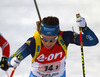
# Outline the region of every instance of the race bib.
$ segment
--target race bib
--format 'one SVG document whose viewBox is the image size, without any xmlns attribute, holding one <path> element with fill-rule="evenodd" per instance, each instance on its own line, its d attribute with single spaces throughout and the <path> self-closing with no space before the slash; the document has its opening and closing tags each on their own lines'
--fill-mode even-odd
<svg viewBox="0 0 100 77">
<path fill-rule="evenodd" d="M 49 73 L 58 71 L 60 69 L 61 63 L 62 62 L 55 62 L 53 63 L 43 64 L 39 64 L 38 70 L 41 72 L 45 73 Z"/>
</svg>

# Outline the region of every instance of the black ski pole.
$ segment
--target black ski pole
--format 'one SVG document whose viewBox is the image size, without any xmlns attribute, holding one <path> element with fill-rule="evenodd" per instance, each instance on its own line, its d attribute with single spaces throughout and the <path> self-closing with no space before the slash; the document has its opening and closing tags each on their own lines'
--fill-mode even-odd
<svg viewBox="0 0 100 77">
<path fill-rule="evenodd" d="M 36 9 L 40 22 L 41 22 L 41 18 L 40 13 L 38 7 L 36 0 L 34 0 L 35 5 Z"/>
</svg>

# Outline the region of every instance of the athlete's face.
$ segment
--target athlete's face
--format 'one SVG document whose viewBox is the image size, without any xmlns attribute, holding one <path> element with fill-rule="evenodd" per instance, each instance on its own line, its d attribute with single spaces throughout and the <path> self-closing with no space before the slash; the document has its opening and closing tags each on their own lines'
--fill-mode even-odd
<svg viewBox="0 0 100 77">
<path fill-rule="evenodd" d="M 55 36 L 47 36 L 42 34 L 40 35 L 41 39 L 41 40 L 44 46 L 49 49 L 53 47 L 57 41 L 58 36 L 57 35 Z"/>
</svg>

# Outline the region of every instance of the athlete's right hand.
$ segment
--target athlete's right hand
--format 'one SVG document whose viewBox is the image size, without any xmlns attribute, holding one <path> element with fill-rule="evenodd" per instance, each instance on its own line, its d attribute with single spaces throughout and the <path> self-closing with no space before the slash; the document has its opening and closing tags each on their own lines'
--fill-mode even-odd
<svg viewBox="0 0 100 77">
<path fill-rule="evenodd" d="M 82 17 L 78 17 L 76 20 L 78 27 L 82 27 L 83 28 L 87 25 L 85 20 L 86 19 Z"/>
<path fill-rule="evenodd" d="M 19 58 L 15 57 L 13 59 L 12 57 L 11 63 L 10 61 L 11 66 L 15 67 L 19 66 L 20 62 L 21 61 L 17 59 Z"/>
<path fill-rule="evenodd" d="M 7 62 L 8 58 L 4 56 L 3 56 L 0 62 L 0 66 L 2 70 L 7 71 L 9 67 L 7 64 Z"/>
</svg>

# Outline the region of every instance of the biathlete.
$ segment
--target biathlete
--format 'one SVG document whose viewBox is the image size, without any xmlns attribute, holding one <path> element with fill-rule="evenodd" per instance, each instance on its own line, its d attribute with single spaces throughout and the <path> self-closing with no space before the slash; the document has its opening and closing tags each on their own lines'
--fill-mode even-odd
<svg viewBox="0 0 100 77">
<path fill-rule="evenodd" d="M 21 46 L 8 60 L 8 65 L 12 67 L 17 67 L 23 59 L 27 57 L 27 56 L 31 54 L 32 58 L 32 65 L 30 73 L 30 77 L 66 77 L 66 63 L 67 53 L 67 49 L 69 44 L 73 44 L 80 45 L 80 38 L 79 34 L 76 33 L 72 31 L 61 31 L 59 27 L 60 27 L 59 23 L 59 19 L 56 17 L 49 16 L 44 18 L 43 19 L 41 22 L 37 22 L 37 30 L 34 34 L 34 36 L 28 39 L 25 44 Z M 93 46 L 97 44 L 98 43 L 98 39 L 92 30 L 88 27 L 87 27 L 85 19 L 82 17 L 78 17 L 76 21 L 77 22 L 79 27 L 83 27 L 82 28 L 84 34 L 82 34 L 83 40 L 83 46 Z M 20 61 L 18 58 L 20 55 Z"/>
<path fill-rule="evenodd" d="M 3 37 L 1 33 L 0 34 L 0 46 L 2 50 L 2 57 L 0 62 L 0 66 L 2 70 L 7 71 L 9 67 L 7 63 L 7 60 L 10 54 L 10 46 L 7 40 Z"/>
</svg>

